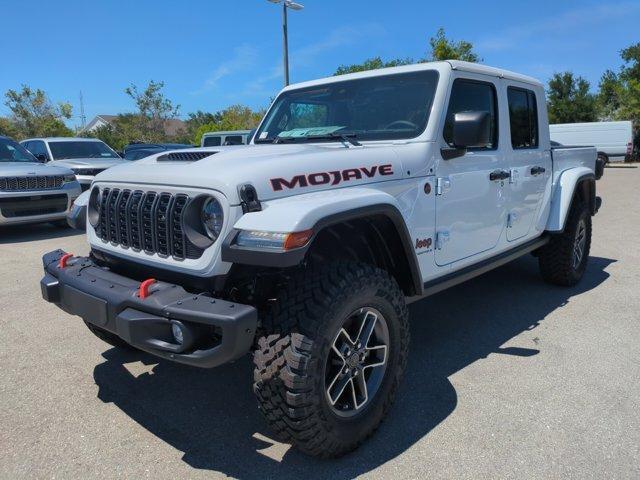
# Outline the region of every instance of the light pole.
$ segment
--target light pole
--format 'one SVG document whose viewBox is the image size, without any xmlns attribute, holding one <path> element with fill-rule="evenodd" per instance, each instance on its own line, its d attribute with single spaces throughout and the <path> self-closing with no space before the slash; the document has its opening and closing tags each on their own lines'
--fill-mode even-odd
<svg viewBox="0 0 640 480">
<path fill-rule="evenodd" d="M 301 10 L 305 7 L 298 3 L 294 2 L 290 0 L 269 0 L 271 3 L 278 4 L 282 3 L 283 8 L 282 12 L 283 39 L 283 55 L 284 77 L 284 83 L 286 87 L 289 83 L 289 76 L 288 53 L 288 43 L 287 20 L 287 9 L 289 8 L 297 11 Z"/>
</svg>

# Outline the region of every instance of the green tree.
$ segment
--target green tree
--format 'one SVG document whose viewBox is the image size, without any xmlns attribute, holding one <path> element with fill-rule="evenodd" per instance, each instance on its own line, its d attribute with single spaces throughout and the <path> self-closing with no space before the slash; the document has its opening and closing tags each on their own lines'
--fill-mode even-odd
<svg viewBox="0 0 640 480">
<path fill-rule="evenodd" d="M 622 67 L 619 76 L 621 81 L 620 94 L 620 107 L 617 113 L 617 119 L 622 120 L 633 120 L 636 126 L 640 126 L 640 42 L 621 50 L 621 57 L 625 63 Z"/>
<path fill-rule="evenodd" d="M 451 40 L 446 37 L 445 30 L 441 27 L 437 31 L 435 36 L 430 38 L 429 42 L 430 48 L 430 52 L 425 61 L 459 60 L 477 63 L 483 60 L 474 52 L 472 43 L 464 40 L 456 41 Z"/>
<path fill-rule="evenodd" d="M 81 136 L 100 139 L 117 151 L 122 151 L 127 144 L 136 141 L 143 141 L 144 134 L 140 129 L 138 114 L 119 114 L 111 123 L 99 127 L 91 131 L 82 133 Z"/>
<path fill-rule="evenodd" d="M 246 130 L 256 128 L 266 111 L 262 109 L 255 111 L 246 106 L 238 105 L 233 105 L 224 110 L 215 114 L 217 119 L 212 122 L 206 123 L 202 125 L 197 129 L 196 134 L 193 140 L 195 144 L 199 145 L 203 134 L 209 132 L 235 130 Z"/>
<path fill-rule="evenodd" d="M 186 143 L 192 142 L 196 136 L 199 128 L 208 124 L 213 124 L 221 120 L 221 116 L 220 112 L 212 113 L 199 110 L 188 114 L 188 118 L 185 122 L 185 133 L 180 139 L 181 142 Z"/>
<path fill-rule="evenodd" d="M 24 84 L 20 90 L 9 89 L 5 94 L 5 104 L 11 111 L 11 119 L 16 129 L 16 136 L 20 138 L 40 136 L 72 136 L 73 132 L 65 125 L 64 120 L 72 117 L 72 108 L 69 103 L 63 102 L 55 104 L 49 99 L 44 91 L 39 89 L 33 89 Z"/>
<path fill-rule="evenodd" d="M 412 58 L 385 60 L 378 56 L 370 58 L 359 64 L 345 65 L 340 65 L 333 75 L 340 75 L 383 68 L 413 64 L 422 62 L 446 60 L 462 60 L 472 62 L 478 62 L 482 59 L 474 52 L 472 43 L 463 40 L 459 41 L 454 41 L 447 38 L 443 28 L 439 28 L 435 35 L 429 39 L 429 51 L 426 57 L 416 61 Z"/>
<path fill-rule="evenodd" d="M 606 121 L 614 120 L 618 117 L 621 104 L 621 99 L 623 86 L 617 74 L 610 70 L 606 70 L 602 76 L 599 83 L 599 90 L 597 96 L 598 115 L 601 120 Z"/>
<path fill-rule="evenodd" d="M 549 118 L 550 123 L 558 123 L 589 122 L 597 120 L 597 112 L 596 97 L 589 92 L 589 82 L 581 77 L 574 77 L 573 72 L 565 72 L 561 73 L 555 73 L 549 81 L 547 95 Z"/>
<path fill-rule="evenodd" d="M 0 135 L 7 136 L 15 139 L 20 137 L 20 133 L 17 127 L 13 121 L 8 118 L 0 117 Z"/>
<path fill-rule="evenodd" d="M 333 75 L 340 75 L 384 68 L 405 65 L 416 63 L 413 59 L 408 58 L 404 59 L 395 59 L 387 61 L 383 61 L 380 56 L 376 57 L 370 58 L 359 64 L 347 65 L 340 65 Z"/>
<path fill-rule="evenodd" d="M 175 105 L 166 97 L 162 91 L 164 87 L 164 82 L 156 82 L 151 80 L 144 90 L 140 91 L 137 86 L 132 84 L 125 89 L 125 93 L 135 102 L 137 109 L 136 116 L 129 119 L 134 123 L 133 128 L 139 135 L 141 141 L 148 142 L 159 142 L 166 141 L 165 125 L 168 120 L 178 117 L 180 105 Z"/>
</svg>

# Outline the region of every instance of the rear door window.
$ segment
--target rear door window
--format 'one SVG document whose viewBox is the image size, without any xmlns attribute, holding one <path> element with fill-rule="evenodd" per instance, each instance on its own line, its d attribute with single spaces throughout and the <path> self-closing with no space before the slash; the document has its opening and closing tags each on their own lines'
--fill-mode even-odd
<svg viewBox="0 0 640 480">
<path fill-rule="evenodd" d="M 537 107 L 535 94 L 533 91 L 514 87 L 508 87 L 508 99 L 510 122 L 511 138 L 512 148 L 519 149 L 536 148 L 539 144 Z"/>
</svg>

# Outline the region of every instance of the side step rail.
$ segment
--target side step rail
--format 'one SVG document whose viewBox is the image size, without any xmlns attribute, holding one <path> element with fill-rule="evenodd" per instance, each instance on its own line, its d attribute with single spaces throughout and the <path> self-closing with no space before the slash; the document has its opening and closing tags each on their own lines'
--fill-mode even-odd
<svg viewBox="0 0 640 480">
<path fill-rule="evenodd" d="M 440 292 L 451 287 L 481 275 L 487 272 L 510 262 L 547 244 L 550 239 L 548 235 L 544 236 L 519 246 L 476 264 L 451 273 L 439 278 L 424 283 L 423 294 L 421 295 L 407 298 L 407 303 L 411 303 Z"/>
</svg>

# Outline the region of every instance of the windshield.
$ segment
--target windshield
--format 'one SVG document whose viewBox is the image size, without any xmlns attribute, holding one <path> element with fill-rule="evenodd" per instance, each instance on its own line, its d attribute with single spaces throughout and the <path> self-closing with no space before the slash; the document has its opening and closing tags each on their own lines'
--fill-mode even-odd
<svg viewBox="0 0 640 480">
<path fill-rule="evenodd" d="M 0 162 L 38 162 L 38 160 L 22 146 L 16 142 L 7 138 L 0 138 Z"/>
<path fill-rule="evenodd" d="M 321 139 L 340 140 L 348 136 L 362 140 L 386 140 L 414 138 L 420 134 L 426 127 L 438 79 L 438 72 L 431 70 L 349 80 L 284 92 L 277 99 L 257 133 L 255 143 L 267 143 L 277 141 L 308 141 Z"/>
<path fill-rule="evenodd" d="M 85 158 L 119 158 L 118 155 L 105 144 L 99 141 L 53 141 L 48 143 L 54 160 Z"/>
<path fill-rule="evenodd" d="M 146 157 L 160 152 L 165 149 L 160 148 L 155 149 L 134 149 L 126 151 L 123 158 L 126 160 L 138 160 Z"/>
</svg>

